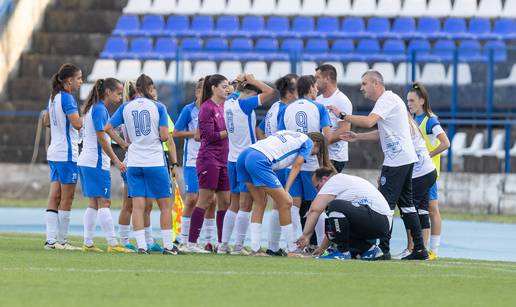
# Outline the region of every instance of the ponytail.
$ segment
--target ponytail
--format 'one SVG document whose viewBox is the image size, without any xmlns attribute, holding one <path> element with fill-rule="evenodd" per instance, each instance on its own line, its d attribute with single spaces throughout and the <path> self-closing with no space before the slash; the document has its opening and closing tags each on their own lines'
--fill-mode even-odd
<svg viewBox="0 0 516 307">
<path fill-rule="evenodd" d="M 93 105 L 99 101 L 104 98 L 105 92 L 107 88 L 113 91 L 117 89 L 116 88 L 121 82 L 114 78 L 107 78 L 105 79 L 99 79 L 95 82 L 93 87 L 89 94 L 84 106 L 82 114 L 86 114 L 90 110 Z"/>
<path fill-rule="evenodd" d="M 324 136 L 319 132 L 312 132 L 308 133 L 308 135 L 313 142 L 318 144 L 319 149 L 319 153 L 317 155 L 319 166 L 322 167 L 328 168 L 334 170 L 336 173 L 336 171 L 333 165 L 330 160 L 329 155 L 328 144 Z"/>
<path fill-rule="evenodd" d="M 52 90 L 51 99 L 52 99 L 61 91 L 65 90 L 64 87 L 64 81 L 69 78 L 73 77 L 80 69 L 76 66 L 72 64 L 66 63 L 68 64 L 63 64 L 59 69 L 57 73 L 56 73 L 51 77 L 52 85 Z"/>
<path fill-rule="evenodd" d="M 140 93 L 145 97 L 152 100 L 156 100 L 156 97 L 152 96 L 149 92 L 149 87 L 153 85 L 154 85 L 153 80 L 148 76 L 144 74 L 143 74 L 138 77 L 138 78 L 136 82 L 136 88 L 139 93 Z"/>
<path fill-rule="evenodd" d="M 134 96 L 135 96 L 137 92 L 136 87 L 136 82 L 133 80 L 126 80 L 123 86 L 123 102 L 126 102 L 132 100 Z"/>
<path fill-rule="evenodd" d="M 208 75 L 204 78 L 202 95 L 201 96 L 201 104 L 208 100 L 209 99 L 213 96 L 212 86 L 217 86 L 222 82 L 227 80 L 228 79 L 224 76 L 219 74 L 215 74 L 211 75 Z"/>
</svg>

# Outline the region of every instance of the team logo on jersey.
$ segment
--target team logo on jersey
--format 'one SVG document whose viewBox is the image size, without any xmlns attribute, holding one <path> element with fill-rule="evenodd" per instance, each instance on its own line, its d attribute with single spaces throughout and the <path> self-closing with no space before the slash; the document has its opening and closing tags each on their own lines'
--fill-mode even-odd
<svg viewBox="0 0 516 307">
<path fill-rule="evenodd" d="M 400 138 L 394 135 L 391 135 L 386 137 L 385 142 L 386 151 L 385 153 L 391 160 L 396 158 L 402 151 L 402 147 Z"/>
<path fill-rule="evenodd" d="M 370 200 L 366 197 L 359 197 L 355 199 L 351 202 L 355 207 L 364 206 L 370 206 L 371 204 Z"/>
<path fill-rule="evenodd" d="M 386 181 L 386 177 L 385 176 L 381 176 L 380 179 L 380 184 L 381 186 L 385 185 Z"/>
</svg>

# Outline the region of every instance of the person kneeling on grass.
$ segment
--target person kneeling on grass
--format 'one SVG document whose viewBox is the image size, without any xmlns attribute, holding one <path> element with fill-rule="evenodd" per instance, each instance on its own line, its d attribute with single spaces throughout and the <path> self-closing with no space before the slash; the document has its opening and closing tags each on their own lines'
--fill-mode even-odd
<svg viewBox="0 0 516 307">
<path fill-rule="evenodd" d="M 342 260 L 354 258 L 359 258 L 365 260 L 375 260 L 383 255 L 382 251 L 375 245 L 370 242 L 387 234 L 392 224 L 393 213 L 384 197 L 373 185 L 363 178 L 344 174 L 338 174 L 332 169 L 323 167 L 316 170 L 312 178 L 312 182 L 318 193 L 311 205 L 302 236 L 296 242 L 299 248 L 303 248 L 308 245 L 319 217 L 326 211 L 325 229 L 326 235 L 322 244 L 314 253 L 321 259 L 338 259 Z M 330 241 L 337 245 L 337 250 L 324 256 L 320 256 L 329 245 Z"/>
</svg>

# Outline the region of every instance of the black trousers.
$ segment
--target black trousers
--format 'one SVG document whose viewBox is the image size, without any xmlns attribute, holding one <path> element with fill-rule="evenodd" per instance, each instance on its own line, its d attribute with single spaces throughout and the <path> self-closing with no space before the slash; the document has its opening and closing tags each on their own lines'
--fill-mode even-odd
<svg viewBox="0 0 516 307">
<path fill-rule="evenodd" d="M 333 215 L 339 216 L 340 212 L 348 222 L 341 224 L 340 230 L 344 235 L 336 242 L 338 249 L 343 252 L 349 251 L 353 254 L 360 254 L 366 251 L 373 245 L 371 241 L 381 237 L 385 237 L 390 231 L 390 223 L 388 217 L 374 211 L 368 206 L 354 206 L 351 202 L 343 200 L 334 200 L 329 203 L 326 211 L 329 217 Z"/>
<path fill-rule="evenodd" d="M 426 229 L 430 228 L 429 215 L 429 191 L 436 181 L 437 177 L 437 173 L 435 169 L 434 171 L 420 177 L 412 179 L 413 191 L 413 202 L 418 214 L 420 220 L 421 228 Z M 403 216 L 402 211 L 399 215 Z"/>
<path fill-rule="evenodd" d="M 344 169 L 346 165 L 346 161 L 341 161 L 331 160 L 331 162 L 338 173 L 341 173 L 343 169 Z"/>
</svg>

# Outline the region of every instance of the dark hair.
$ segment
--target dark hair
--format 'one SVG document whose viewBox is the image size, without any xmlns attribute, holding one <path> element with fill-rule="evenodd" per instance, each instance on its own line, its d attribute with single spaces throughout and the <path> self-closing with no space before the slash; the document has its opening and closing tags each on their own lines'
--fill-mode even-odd
<svg viewBox="0 0 516 307">
<path fill-rule="evenodd" d="M 262 92 L 257 86 L 247 83 L 245 83 L 242 89 L 242 91 L 250 91 L 254 92 L 258 94 L 261 94 Z"/>
<path fill-rule="evenodd" d="M 53 99 L 59 92 L 64 90 L 64 86 L 63 82 L 67 79 L 73 77 L 76 73 L 80 71 L 80 69 L 76 66 L 72 64 L 68 63 L 65 64 L 64 64 L 59 68 L 58 72 L 54 74 L 51 78 L 52 84 L 52 91 L 51 98 Z"/>
<path fill-rule="evenodd" d="M 285 77 L 289 79 L 293 80 L 297 82 L 298 78 L 299 80 L 299 75 L 298 75 L 294 73 L 290 73 L 284 76 Z"/>
<path fill-rule="evenodd" d="M 301 97 L 305 96 L 309 93 L 311 88 L 316 84 L 316 80 L 314 76 L 312 75 L 302 75 L 297 81 L 297 88 L 298 96 Z"/>
<path fill-rule="evenodd" d="M 317 155 L 318 161 L 320 166 L 323 167 L 329 168 L 335 170 L 335 169 L 329 157 L 328 143 L 326 139 L 321 132 L 311 132 L 307 134 L 311 140 L 315 143 L 317 143 L 319 148 L 319 152 Z"/>
<path fill-rule="evenodd" d="M 141 74 L 138 78 L 136 82 L 136 88 L 139 93 L 143 94 L 143 96 L 149 99 L 155 100 L 155 97 L 151 96 L 149 92 L 149 87 L 153 85 L 154 83 L 152 79 L 148 76 L 144 74 Z"/>
<path fill-rule="evenodd" d="M 316 170 L 315 170 L 313 175 L 315 179 L 319 181 L 323 177 L 330 177 L 338 173 L 334 169 L 326 167 L 322 167 Z"/>
<path fill-rule="evenodd" d="M 95 82 L 93 87 L 90 92 L 83 108 L 83 114 L 87 113 L 93 105 L 103 98 L 107 88 L 113 91 L 116 90 L 117 86 L 122 84 L 119 80 L 114 78 L 107 78 L 105 79 L 99 79 Z"/>
<path fill-rule="evenodd" d="M 213 96 L 212 86 L 218 86 L 221 82 L 229 80 L 224 76 L 219 74 L 214 74 L 212 75 L 207 75 L 204 79 L 202 96 L 201 100 L 201 104 L 208 100 L 209 99 Z"/>
<path fill-rule="evenodd" d="M 319 66 L 314 70 L 319 71 L 320 71 L 321 75 L 328 78 L 334 83 L 336 83 L 337 79 L 337 73 L 336 68 L 332 65 L 328 64 L 324 64 Z"/>
<path fill-rule="evenodd" d="M 294 74 L 289 74 L 287 75 L 282 77 L 277 80 L 276 79 L 275 86 L 277 90 L 278 90 L 280 94 L 280 98 L 285 98 L 288 93 L 295 93 L 297 89 L 296 86 L 297 77 L 295 80 L 293 76 L 290 76 Z"/>
<path fill-rule="evenodd" d="M 416 94 L 420 99 L 424 99 L 423 109 L 426 115 L 429 117 L 431 116 L 432 112 L 430 105 L 428 92 L 424 86 L 418 82 L 413 82 L 411 87 L 408 93 L 412 92 L 416 93 Z"/>
</svg>

